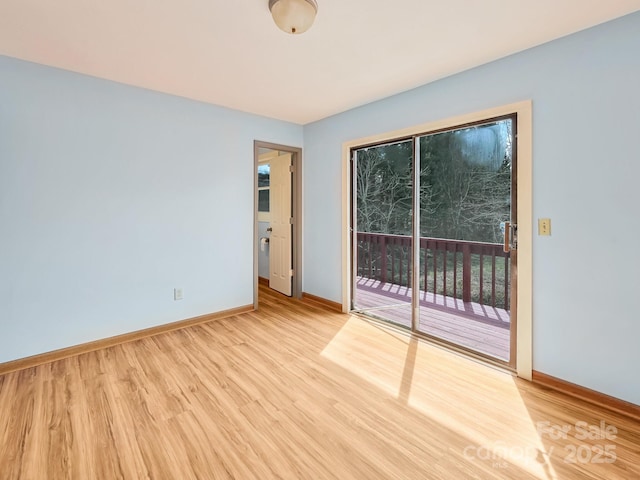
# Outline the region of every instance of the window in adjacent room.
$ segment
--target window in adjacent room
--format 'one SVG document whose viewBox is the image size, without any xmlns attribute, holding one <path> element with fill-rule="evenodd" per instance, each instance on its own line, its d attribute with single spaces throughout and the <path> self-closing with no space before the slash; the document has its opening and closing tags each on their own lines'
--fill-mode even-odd
<svg viewBox="0 0 640 480">
<path fill-rule="evenodd" d="M 270 163 L 262 163 L 258 165 L 258 213 L 259 221 L 269 221 L 269 214 L 270 210 L 269 206 L 270 184 Z"/>
</svg>

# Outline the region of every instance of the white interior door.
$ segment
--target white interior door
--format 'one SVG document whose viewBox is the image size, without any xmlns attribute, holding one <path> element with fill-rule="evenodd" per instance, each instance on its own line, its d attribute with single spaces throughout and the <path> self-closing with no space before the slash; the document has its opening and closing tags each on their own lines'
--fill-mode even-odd
<svg viewBox="0 0 640 480">
<path fill-rule="evenodd" d="M 292 162 L 292 153 L 285 153 L 270 160 L 270 226 L 272 230 L 269 243 L 270 247 L 269 261 L 270 265 L 270 287 L 288 296 L 292 296 L 292 201 L 291 197 L 292 189 L 292 175 L 290 169 Z"/>
</svg>

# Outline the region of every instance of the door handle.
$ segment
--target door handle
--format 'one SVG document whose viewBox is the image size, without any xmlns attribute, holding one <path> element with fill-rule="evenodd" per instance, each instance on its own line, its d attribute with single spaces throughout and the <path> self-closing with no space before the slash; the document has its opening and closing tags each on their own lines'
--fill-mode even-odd
<svg viewBox="0 0 640 480">
<path fill-rule="evenodd" d="M 506 253 L 517 250 L 517 242 L 518 238 L 517 233 L 517 225 L 510 222 L 504 222 L 504 240 L 503 251 Z"/>
<path fill-rule="evenodd" d="M 507 254 L 510 250 L 511 238 L 511 223 L 509 222 L 505 222 L 504 227 L 504 240 L 503 251 Z"/>
<path fill-rule="evenodd" d="M 268 232 L 272 232 L 273 230 L 273 228 L 271 227 L 269 227 L 265 230 Z"/>
</svg>

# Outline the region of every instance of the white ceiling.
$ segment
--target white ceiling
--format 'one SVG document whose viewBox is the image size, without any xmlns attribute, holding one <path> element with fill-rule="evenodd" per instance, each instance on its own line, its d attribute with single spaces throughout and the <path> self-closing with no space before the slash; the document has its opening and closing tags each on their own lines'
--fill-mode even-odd
<svg viewBox="0 0 640 480">
<path fill-rule="evenodd" d="M 304 35 L 290 36 L 277 29 L 270 16 L 266 0 L 0 0 L 0 54 L 271 117 L 303 124 L 409 89 L 635 11 L 640 10 L 640 0 L 320 0 L 315 25 Z"/>
</svg>

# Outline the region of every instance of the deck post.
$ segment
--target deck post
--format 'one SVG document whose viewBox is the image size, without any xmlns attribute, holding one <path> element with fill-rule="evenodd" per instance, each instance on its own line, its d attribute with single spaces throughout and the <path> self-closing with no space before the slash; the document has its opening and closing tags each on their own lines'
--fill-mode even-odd
<svg viewBox="0 0 640 480">
<path fill-rule="evenodd" d="M 463 286 L 462 298 L 464 303 L 471 302 L 471 260 L 470 247 L 468 244 L 464 244 L 462 249 L 463 251 Z"/>
<path fill-rule="evenodd" d="M 386 284 L 387 280 L 387 258 L 386 237 L 381 235 L 380 240 L 380 246 L 381 264 L 380 262 L 381 268 L 381 282 Z"/>
</svg>

